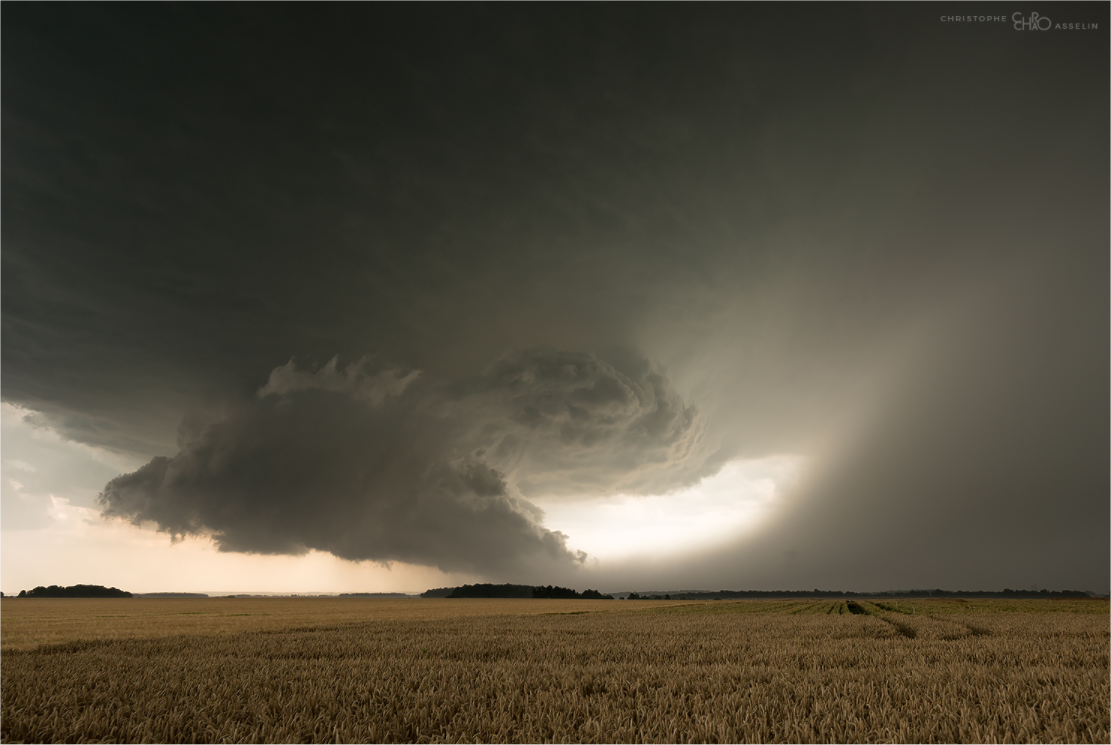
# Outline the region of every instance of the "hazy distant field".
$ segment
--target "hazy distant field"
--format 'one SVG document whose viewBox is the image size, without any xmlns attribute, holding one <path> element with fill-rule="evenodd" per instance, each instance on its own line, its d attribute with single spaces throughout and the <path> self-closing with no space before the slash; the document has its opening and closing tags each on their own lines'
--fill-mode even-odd
<svg viewBox="0 0 1111 745">
<path fill-rule="evenodd" d="M 464 741 L 708 741 L 1063 741 L 1106 742 L 1109 738 L 1109 611 L 1107 601 L 903 601 L 850 605 L 832 601 L 618 601 L 303 599 L 115 600 L 4 600 L 2 604 L 2 736 L 4 741 Z"/>
<path fill-rule="evenodd" d="M 65 599 L 3 600 L 0 630 L 0 646 L 4 649 L 30 649 L 40 645 L 80 640 L 126 638 L 190 634 L 216 634 L 338 625 L 371 620 L 424 620 L 507 614 L 526 615 L 574 610 L 603 610 L 620 609 L 619 601 L 494 599 L 480 600 L 318 598 L 213 598 L 205 599 Z M 659 605 L 680 605 L 690 601 L 645 601 Z"/>
</svg>

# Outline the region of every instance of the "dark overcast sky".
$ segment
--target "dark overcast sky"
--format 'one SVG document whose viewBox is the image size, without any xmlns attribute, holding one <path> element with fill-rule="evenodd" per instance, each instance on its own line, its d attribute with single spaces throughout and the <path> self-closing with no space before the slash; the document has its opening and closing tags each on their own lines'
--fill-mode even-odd
<svg viewBox="0 0 1111 745">
<path fill-rule="evenodd" d="M 321 549 L 345 558 L 406 561 L 501 578 L 571 577 L 582 558 L 545 524 L 534 500 L 580 494 L 663 493 L 710 476 L 728 460 L 791 453 L 807 459 L 806 475 L 760 533 L 658 566 L 612 566 L 610 579 L 672 587 L 961 587 L 1044 586 L 1109 590 L 1108 281 L 1108 5 L 1055 3 L 1039 9 L 1056 23 L 1099 23 L 1099 30 L 1017 31 L 1010 22 L 942 22 L 942 15 L 1031 13 L 1036 5 L 440 4 L 7 4 L 2 25 L 2 399 L 39 412 L 37 420 L 80 442 L 154 460 L 104 488 L 104 511 L 175 533 L 213 533 L 224 550 L 275 553 Z"/>
</svg>

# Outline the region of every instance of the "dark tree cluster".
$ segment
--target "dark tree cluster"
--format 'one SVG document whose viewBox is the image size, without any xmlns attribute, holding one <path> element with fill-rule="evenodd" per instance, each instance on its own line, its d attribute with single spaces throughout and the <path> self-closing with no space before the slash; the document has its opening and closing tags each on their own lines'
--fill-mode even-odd
<svg viewBox="0 0 1111 745">
<path fill-rule="evenodd" d="M 614 599 L 609 595 L 604 595 L 597 590 L 589 589 L 581 593 L 569 588 L 554 586 L 538 586 L 507 584 L 475 584 L 452 588 L 431 589 L 420 595 L 424 598 L 444 597 L 449 598 L 525 598 L 548 599 Z"/>
<path fill-rule="evenodd" d="M 80 585 L 61 587 L 63 586 L 52 585 L 48 587 L 39 586 L 29 591 L 24 590 L 19 593 L 19 598 L 129 598 L 133 597 L 132 593 L 123 591 L 114 587 L 108 588 L 97 585 Z"/>
<path fill-rule="evenodd" d="M 588 589 L 579 596 L 584 599 L 604 599 L 611 600 L 615 598 L 611 595 L 603 594 L 596 590 Z"/>
<path fill-rule="evenodd" d="M 540 586 L 532 588 L 532 598 L 555 599 L 613 599 L 612 595 L 604 595 L 597 590 L 589 589 L 581 593 L 569 588 L 547 585 L 549 586 Z"/>
<path fill-rule="evenodd" d="M 451 598 L 532 598 L 532 594 L 534 587 L 526 585 L 507 584 L 498 585 L 490 584 L 465 585 L 453 589 L 446 597 Z"/>
</svg>

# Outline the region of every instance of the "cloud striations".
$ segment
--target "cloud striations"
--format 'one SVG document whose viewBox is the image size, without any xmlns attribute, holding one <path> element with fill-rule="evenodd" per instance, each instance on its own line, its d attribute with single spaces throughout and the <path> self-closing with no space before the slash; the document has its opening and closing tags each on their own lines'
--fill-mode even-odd
<svg viewBox="0 0 1111 745">
<path fill-rule="evenodd" d="M 297 554 L 315 548 L 350 560 L 400 561 L 497 576 L 550 564 L 582 563 L 584 554 L 568 550 L 564 534 L 543 528 L 543 513 L 527 496 L 624 491 L 659 492 L 693 481 L 706 469 L 707 455 L 699 413 L 680 399 L 663 376 L 642 359 L 628 376 L 591 354 L 539 349 L 506 354 L 477 377 L 438 387 L 410 386 L 420 372 L 386 368 L 374 371 L 369 357 L 340 369 L 336 357 L 316 372 L 300 371 L 293 362 L 275 369 L 257 394 L 206 425 L 184 428 L 179 452 L 172 458 L 156 457 L 137 471 L 114 478 L 99 496 L 105 515 L 150 524 L 173 535 L 210 534 L 223 551 Z"/>
</svg>

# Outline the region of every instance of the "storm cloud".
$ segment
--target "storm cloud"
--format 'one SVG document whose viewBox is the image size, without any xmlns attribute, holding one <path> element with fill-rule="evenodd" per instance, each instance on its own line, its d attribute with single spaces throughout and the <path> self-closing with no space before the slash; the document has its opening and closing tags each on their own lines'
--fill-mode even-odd
<svg viewBox="0 0 1111 745">
<path fill-rule="evenodd" d="M 695 406 L 687 406 L 662 374 L 652 369 L 648 360 L 632 360 L 627 375 L 594 355 L 545 349 L 505 355 L 475 379 L 453 387 L 456 398 L 450 405 L 454 416 L 469 423 L 476 453 L 511 475 L 523 494 L 543 496 L 665 493 L 712 474 L 721 463 L 704 434 L 704 420 Z"/>
<path fill-rule="evenodd" d="M 315 548 L 351 558 L 414 562 L 545 584 L 557 575 L 506 576 L 507 566 L 580 567 L 579 556 L 537 507 L 606 495 L 678 493 L 733 460 L 788 455 L 806 464 L 797 487 L 782 495 L 761 531 L 680 557 L 597 567 L 593 585 L 880 588 L 891 585 L 1109 587 L 1107 246 L 1109 242 L 1107 5 L 1054 5 L 1053 22 L 1099 28 L 1022 33 L 1006 22 L 945 22 L 935 6 L 627 5 L 149 5 L 16 4 L 4 9 L 2 56 L 2 398 L 66 437 L 147 465 L 104 489 L 106 512 L 175 534 L 212 534 L 226 551 L 297 552 Z"/>
<path fill-rule="evenodd" d="M 707 465 L 700 418 L 643 359 L 628 377 L 591 354 L 541 349 L 507 354 L 474 379 L 437 387 L 409 386 L 420 374 L 388 367 L 375 370 L 369 357 L 340 368 L 337 357 L 316 371 L 299 370 L 294 361 L 275 369 L 255 396 L 208 423 L 187 419 L 179 430 L 179 451 L 175 457 L 157 457 L 138 470 L 111 480 L 99 497 L 105 515 L 151 525 L 174 536 L 211 535 L 221 550 L 257 553 L 303 553 L 312 548 L 352 560 L 400 561 L 491 575 L 542 569 L 545 563 L 581 563 L 586 556 L 566 548 L 566 535 L 543 528 L 543 512 L 525 498 L 530 494 L 659 492 L 694 481 Z"/>
</svg>

